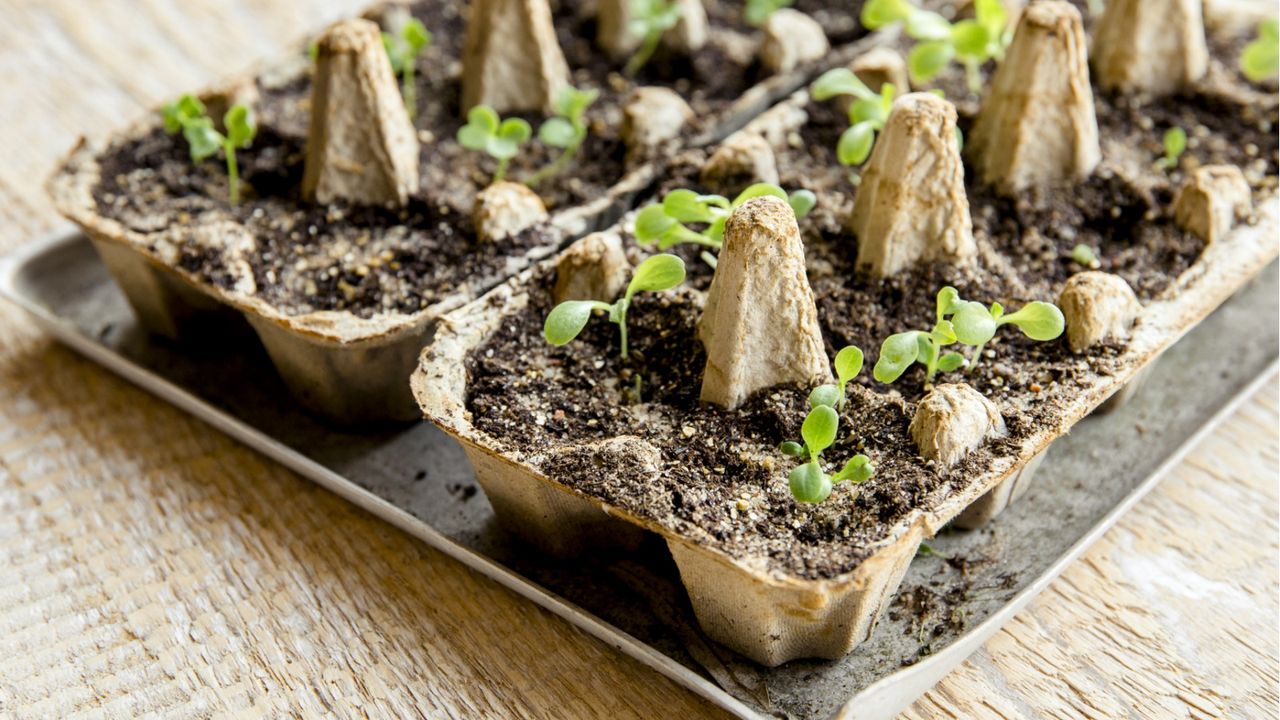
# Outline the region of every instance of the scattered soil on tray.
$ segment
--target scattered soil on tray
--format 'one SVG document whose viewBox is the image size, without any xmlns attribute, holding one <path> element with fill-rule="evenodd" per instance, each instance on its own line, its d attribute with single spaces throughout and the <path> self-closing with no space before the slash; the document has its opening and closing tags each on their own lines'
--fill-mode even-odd
<svg viewBox="0 0 1280 720">
<path fill-rule="evenodd" d="M 575 342 L 558 349 L 541 339 L 542 322 L 550 308 L 547 278 L 533 280 L 529 305 L 468 356 L 468 406 L 473 424 L 494 439 L 497 448 L 529 461 L 551 478 L 738 558 L 765 557 L 776 570 L 811 579 L 835 576 L 856 567 L 893 525 L 912 512 L 937 507 L 962 483 L 1016 452 L 1022 440 L 1042 429 L 1061 430 L 1059 408 L 1118 367 L 1123 343 L 1104 343 L 1085 354 L 1072 354 L 1063 340 L 1033 343 L 1013 328 L 1003 328 L 972 371 L 940 375 L 940 381 L 967 382 L 998 405 L 1008 426 L 1008 437 L 986 442 L 948 472 L 920 458 L 907 428 L 923 392 L 924 370 L 916 365 L 891 387 L 870 379 L 881 341 L 890 334 L 932 325 L 936 290 L 953 284 L 965 298 L 1000 302 L 1011 311 L 1034 299 L 1054 301 L 1062 285 L 1080 267 L 1068 258 L 1077 242 L 1091 245 L 1103 269 L 1123 276 L 1146 302 L 1158 297 L 1198 258 L 1204 244 L 1173 226 L 1170 207 L 1181 170 L 1171 176 L 1153 169 L 1162 131 L 1146 129 L 1143 117 L 1179 119 L 1195 135 L 1199 123 L 1228 138 L 1227 142 L 1207 141 L 1190 148 L 1183 162 L 1228 162 L 1275 171 L 1276 139 L 1264 119 L 1273 115 L 1274 104 L 1251 112 L 1224 106 L 1220 96 L 1201 94 L 1128 109 L 1104 98 L 1098 104 L 1104 148 L 1148 133 L 1156 147 L 1140 146 L 1141 162 L 1108 161 L 1085 183 L 1002 198 L 983 186 L 967 168 L 979 258 L 969 266 L 926 265 L 884 280 L 855 270 L 857 243 L 843 228 L 856 188 L 849 172 L 835 163 L 834 146 L 848 121 L 828 104 L 809 104 L 810 119 L 778 158 L 785 188 L 807 187 L 819 194 L 819 206 L 802 222 L 809 274 L 829 355 L 847 344 L 858 344 L 867 354 L 866 371 L 852 384 L 836 445 L 824 454 L 831 472 L 856 452 L 869 454 L 877 473 L 862 486 L 841 485 L 819 507 L 796 503 L 785 478 L 793 463 L 775 450 L 780 441 L 799 438 L 809 388 L 781 387 L 759 392 L 737 411 L 724 411 L 698 402 L 705 357 L 695 329 L 711 273 L 691 246 L 676 247 L 690 270 L 686 286 L 670 293 L 637 296 L 629 317 L 633 358 L 620 360 L 615 325 L 597 317 Z M 681 152 L 656 188 L 658 194 L 680 186 L 707 191 L 696 179 L 707 150 Z M 641 458 L 585 447 L 589 442 L 631 435 L 655 447 L 661 458 L 658 472 L 645 471 Z M 1252 172 L 1255 189 L 1265 191 L 1274 180 Z"/>
</svg>

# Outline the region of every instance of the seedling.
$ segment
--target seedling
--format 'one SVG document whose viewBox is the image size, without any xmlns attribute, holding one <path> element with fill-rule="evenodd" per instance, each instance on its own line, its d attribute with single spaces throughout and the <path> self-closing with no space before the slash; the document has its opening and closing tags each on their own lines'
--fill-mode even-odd
<svg viewBox="0 0 1280 720">
<path fill-rule="evenodd" d="M 1155 162 L 1158 168 L 1171 171 L 1177 168 L 1181 157 L 1187 146 L 1187 133 L 1180 127 L 1174 126 L 1165 132 L 1163 139 L 1164 156 Z"/>
<path fill-rule="evenodd" d="M 868 0 L 861 13 L 862 24 L 873 31 L 896 23 L 903 23 L 906 34 L 917 42 L 908 55 L 908 66 L 913 82 L 928 83 L 952 61 L 957 61 L 965 67 L 970 91 L 976 95 L 981 92 L 983 79 L 980 70 L 982 65 L 990 60 L 1001 61 L 1012 38 L 1012 32 L 1008 26 L 1008 14 L 1000 0 L 974 0 L 975 17 L 952 24 L 937 13 L 920 9 L 906 0 Z"/>
<path fill-rule="evenodd" d="M 848 112 L 850 127 L 842 133 L 837 144 L 837 159 L 843 166 L 854 166 L 862 164 L 870 155 L 878 132 L 883 130 L 897 92 L 893 83 L 884 83 L 879 93 L 872 91 L 848 68 L 837 68 L 824 73 L 811 86 L 812 97 L 819 102 L 838 96 L 847 95 L 854 97 Z"/>
<path fill-rule="evenodd" d="M 792 5 L 795 0 L 747 0 L 744 13 L 744 18 L 748 24 L 758 27 L 764 24 L 775 11 Z"/>
<path fill-rule="evenodd" d="M 1037 301 L 1031 302 L 1016 312 L 1007 314 L 999 303 L 993 303 L 989 308 L 980 303 L 962 300 L 954 288 L 945 286 L 937 295 L 935 327 L 930 331 L 911 331 L 892 335 L 883 342 L 873 374 L 880 382 L 893 383 L 913 364 L 918 362 L 926 367 L 926 386 L 931 386 L 938 372 L 950 372 L 968 364 L 970 373 L 979 363 L 985 345 L 1002 325 L 1014 325 L 1032 340 L 1047 341 L 1058 338 L 1066 327 L 1062 312 L 1053 304 Z M 942 352 L 942 348 L 956 342 L 973 347 L 972 360 L 968 361 L 958 352 Z"/>
<path fill-rule="evenodd" d="M 630 25 L 629 29 L 633 36 L 642 38 L 640 45 L 625 66 L 625 72 L 629 75 L 635 75 L 651 58 L 658 48 L 664 33 L 678 23 L 682 14 L 682 7 L 674 0 L 630 0 Z"/>
<path fill-rule="evenodd" d="M 1070 256 L 1072 260 L 1080 266 L 1092 269 L 1097 269 L 1100 265 L 1092 248 L 1088 244 L 1080 243 L 1073 247 Z"/>
<path fill-rule="evenodd" d="M 505 177 L 509 161 L 518 154 L 521 146 L 529 140 L 532 134 L 531 126 L 525 120 L 518 118 L 501 119 L 498 113 L 490 107 L 483 105 L 477 105 L 468 112 L 468 122 L 458 130 L 457 139 L 464 148 L 485 153 L 499 161 L 493 177 L 493 183 L 502 181 Z"/>
<path fill-rule="evenodd" d="M 561 149 L 561 154 L 551 163 L 530 177 L 525 183 L 533 187 L 542 181 L 559 173 L 572 162 L 588 134 L 585 118 L 586 109 L 600 96 L 597 89 L 579 90 L 571 86 L 566 86 L 556 96 L 553 107 L 555 115 L 544 122 L 539 128 L 538 135 L 541 142 L 549 146 Z"/>
<path fill-rule="evenodd" d="M 873 376 L 880 382 L 893 383 L 914 363 L 918 362 L 926 367 L 926 386 L 932 385 L 937 372 L 950 372 L 960 368 L 966 363 L 964 356 L 957 352 L 942 352 L 943 348 L 958 341 L 952 321 L 946 317 L 954 312 L 953 306 L 961 302 L 957 291 L 948 285 L 937 293 L 935 325 L 931 331 L 910 331 L 892 335 L 882 343 L 878 360 L 873 370 Z"/>
<path fill-rule="evenodd" d="M 822 404 L 830 405 L 838 409 L 842 409 L 846 402 L 847 384 L 862 371 L 864 357 L 860 348 L 850 345 L 839 351 L 834 359 L 834 366 L 836 371 L 837 383 L 819 386 L 811 394 L 811 401 L 815 398 Z"/>
<path fill-rule="evenodd" d="M 778 186 L 767 183 L 757 183 L 746 188 L 732 201 L 720 195 L 701 195 L 689 189 L 673 190 L 664 197 L 661 203 L 648 206 L 638 213 L 635 223 L 635 233 L 638 242 L 645 245 L 657 243 L 659 249 L 666 249 L 682 243 L 691 243 L 718 250 L 722 246 L 725 224 L 732 211 L 750 199 L 763 196 L 773 196 L 787 201 L 799 219 L 803 217 L 816 205 L 816 196 L 808 190 L 797 190 L 789 195 Z M 705 225 L 701 230 L 693 230 L 686 223 Z"/>
<path fill-rule="evenodd" d="M 417 106 L 415 76 L 417 58 L 432 40 L 432 36 L 421 21 L 411 17 L 400 29 L 398 34 L 382 32 L 382 41 L 393 71 L 401 77 L 402 96 L 410 118 L 415 118 L 417 114 Z"/>
<path fill-rule="evenodd" d="M 226 134 L 218 132 L 203 103 L 193 95 L 184 95 L 178 100 L 165 106 L 162 112 L 165 131 L 172 135 L 181 131 L 188 144 L 192 161 L 198 163 L 214 155 L 221 149 L 225 158 L 229 182 L 229 200 L 232 205 L 238 204 L 240 199 L 240 184 L 236 150 L 248 148 L 256 134 L 256 125 L 252 112 L 244 104 L 236 103 L 224 114 L 223 121 Z"/>
<path fill-rule="evenodd" d="M 818 391 L 835 386 L 822 386 L 809 395 L 809 402 L 811 409 L 802 425 L 801 434 L 803 442 L 788 441 L 781 444 L 778 449 L 786 456 L 804 459 L 804 463 L 793 469 L 789 475 L 789 487 L 796 501 L 807 503 L 819 503 L 828 498 L 837 482 L 849 481 L 856 484 L 864 482 L 874 474 L 874 468 L 866 454 L 858 454 L 849 459 L 835 475 L 828 475 L 823 468 L 821 454 L 834 443 L 838 431 L 839 416 L 828 394 Z"/>
<path fill-rule="evenodd" d="M 620 327 L 621 357 L 625 360 L 629 359 L 628 333 L 626 315 L 635 294 L 642 291 L 656 292 L 672 289 L 684 281 L 686 268 L 681 258 L 668 254 L 660 254 L 649 257 L 638 266 L 622 297 L 612 304 L 596 301 L 565 301 L 556 306 L 548 315 L 544 323 L 544 338 L 553 345 L 562 346 L 573 340 L 581 333 L 592 314 L 597 311 L 606 311 L 609 319 Z"/>
<path fill-rule="evenodd" d="M 1245 46 L 1239 59 L 1239 66 L 1245 77 L 1254 82 L 1261 82 L 1280 73 L 1280 20 L 1270 19 L 1260 23 L 1257 37 Z"/>
</svg>

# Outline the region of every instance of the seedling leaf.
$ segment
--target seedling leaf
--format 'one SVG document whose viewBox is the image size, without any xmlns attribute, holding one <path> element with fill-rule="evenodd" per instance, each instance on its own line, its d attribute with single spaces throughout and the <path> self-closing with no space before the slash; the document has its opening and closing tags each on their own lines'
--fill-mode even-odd
<svg viewBox="0 0 1280 720">
<path fill-rule="evenodd" d="M 636 269 L 626 291 L 625 297 L 629 299 L 638 292 L 644 291 L 655 292 L 671 289 L 684 281 L 686 271 L 683 260 L 676 256 L 667 254 L 651 256 L 643 261 Z"/>
<path fill-rule="evenodd" d="M 802 426 L 801 435 L 812 458 L 832 445 L 835 439 L 838 428 L 839 419 L 835 409 L 827 405 L 818 405 L 810 411 Z"/>
<path fill-rule="evenodd" d="M 853 166 L 862 164 L 870 155 L 875 139 L 875 131 L 872 123 L 868 121 L 854 124 L 843 132 L 839 139 L 837 146 L 837 158 L 842 165 Z"/>
<path fill-rule="evenodd" d="M 557 346 L 562 346 L 570 342 L 579 335 L 595 310 L 608 310 L 611 306 L 605 303 L 594 301 L 566 301 L 556 306 L 548 315 L 544 323 L 544 338 L 550 343 Z"/>
<path fill-rule="evenodd" d="M 819 503 L 825 500 L 830 494 L 832 490 L 831 480 L 814 461 L 795 467 L 789 474 L 789 486 L 793 496 L 797 501 L 808 503 Z"/>
<path fill-rule="evenodd" d="M 834 361 L 834 365 L 839 382 L 843 385 L 855 378 L 861 372 L 864 361 L 863 353 L 858 347 L 850 345 L 844 348 L 837 353 Z"/>
<path fill-rule="evenodd" d="M 833 482 L 848 481 L 854 484 L 859 484 L 869 479 L 874 473 L 874 467 L 867 455 L 859 454 L 854 456 L 847 461 L 843 468 L 832 477 Z"/>
<path fill-rule="evenodd" d="M 873 375 L 875 379 L 883 383 L 891 383 L 898 379 L 919 357 L 919 348 L 917 336 L 924 334 L 917 331 L 911 331 L 892 335 L 882 343 L 878 360 L 873 370 Z"/>
<path fill-rule="evenodd" d="M 952 318 L 956 339 L 963 344 L 974 346 L 983 345 L 993 337 L 997 328 L 996 322 L 987 308 L 978 302 L 964 302 L 956 309 Z"/>
<path fill-rule="evenodd" d="M 1055 339 L 1061 335 L 1065 327 L 1064 316 L 1058 307 L 1049 303 L 1035 301 L 1028 304 L 1016 312 L 1006 315 L 999 320 L 999 324 L 1012 324 L 1016 326 L 1029 338 L 1039 341 L 1047 341 Z"/>
<path fill-rule="evenodd" d="M 811 408 L 815 408 L 821 406 L 836 407 L 842 399 L 842 395 L 839 388 L 835 385 L 827 384 L 819 386 L 812 391 L 809 396 L 808 401 Z"/>
</svg>

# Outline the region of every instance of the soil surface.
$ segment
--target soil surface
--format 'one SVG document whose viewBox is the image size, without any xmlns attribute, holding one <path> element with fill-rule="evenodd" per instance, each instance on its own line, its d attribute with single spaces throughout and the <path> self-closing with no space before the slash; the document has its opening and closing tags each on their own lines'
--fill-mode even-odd
<svg viewBox="0 0 1280 720">
<path fill-rule="evenodd" d="M 668 293 L 637 296 L 629 315 L 632 358 L 620 359 L 616 325 L 596 317 L 576 341 L 558 349 L 541 338 L 542 322 L 550 308 L 549 276 L 535 280 L 529 304 L 468 357 L 468 405 L 474 425 L 493 439 L 498 448 L 528 460 L 551 478 L 739 558 L 765 557 L 777 571 L 815 580 L 853 570 L 900 519 L 944 502 L 959 485 L 1017 450 L 1021 440 L 1043 429 L 1063 430 L 1059 408 L 1118 367 L 1124 343 L 1106 342 L 1082 354 L 1071 353 L 1064 340 L 1036 343 L 1004 327 L 972 370 L 940 375 L 939 382 L 967 382 L 998 405 L 1008 427 L 1007 437 L 988 441 L 948 471 L 920 458 L 907 427 L 924 392 L 924 370 L 916 365 L 890 387 L 870 379 L 880 344 L 889 334 L 932 326 L 936 290 L 953 284 L 965 299 L 1000 302 L 1011 311 L 1032 300 L 1054 301 L 1064 282 L 1082 268 L 1069 257 L 1078 242 L 1091 246 L 1102 270 L 1122 275 L 1145 303 L 1159 297 L 1198 258 L 1204 243 L 1177 229 L 1170 217 L 1174 189 L 1186 170 L 1199 164 L 1229 162 L 1243 166 L 1258 194 L 1274 193 L 1276 167 L 1275 96 L 1253 96 L 1254 103 L 1228 100 L 1239 88 L 1225 88 L 1133 106 L 1103 95 L 1097 101 L 1105 161 L 1088 181 L 1073 187 L 1049 188 L 1012 199 L 998 197 L 966 169 L 979 256 L 970 266 L 926 265 L 887 279 L 874 278 L 854 269 L 858 242 L 843 229 L 856 189 L 856 177 L 835 162 L 834 147 L 848 121 L 828 104 L 808 104 L 809 119 L 778 157 L 784 187 L 814 190 L 820 203 L 801 223 L 809 274 L 829 355 L 850 343 L 866 351 L 865 371 L 851 386 L 836 444 L 823 455 L 831 473 L 857 452 L 870 455 L 877 473 L 862 485 L 840 484 L 825 503 L 815 506 L 794 502 L 785 479 L 794 462 L 776 451 L 780 441 L 798 440 L 809 388 L 781 387 L 759 392 L 737 411 L 724 411 L 698 402 L 705 356 L 695 330 L 711 271 L 690 245 L 676 248 L 690 269 L 686 286 Z M 1154 167 L 1164 126 L 1179 124 L 1194 138 L 1178 169 L 1169 174 Z M 687 187 L 705 191 L 696 178 L 708 150 L 681 152 L 656 191 Z M 646 451 L 592 450 L 586 443 L 631 435 L 657 450 L 659 471 L 644 468 Z"/>
</svg>

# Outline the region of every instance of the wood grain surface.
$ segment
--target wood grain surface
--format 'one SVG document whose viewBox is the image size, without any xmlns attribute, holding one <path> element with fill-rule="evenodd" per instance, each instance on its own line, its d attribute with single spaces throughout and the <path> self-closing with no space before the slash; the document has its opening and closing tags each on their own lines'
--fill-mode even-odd
<svg viewBox="0 0 1280 720">
<path fill-rule="evenodd" d="M 719 717 L 705 702 L 620 653 L 46 339 L 14 307 L 0 305 L 0 718 L 251 717 Z M 1273 380 L 1204 443 L 1150 496 L 984 648 L 909 710 L 908 718 L 1274 718 L 1280 674 L 1277 383 Z M 40 188 L 56 160 L 81 132 L 107 132 L 163 100 L 237 70 L 363 4 L 362 0 L 0 0 L 0 251 L 62 226 Z"/>
</svg>

